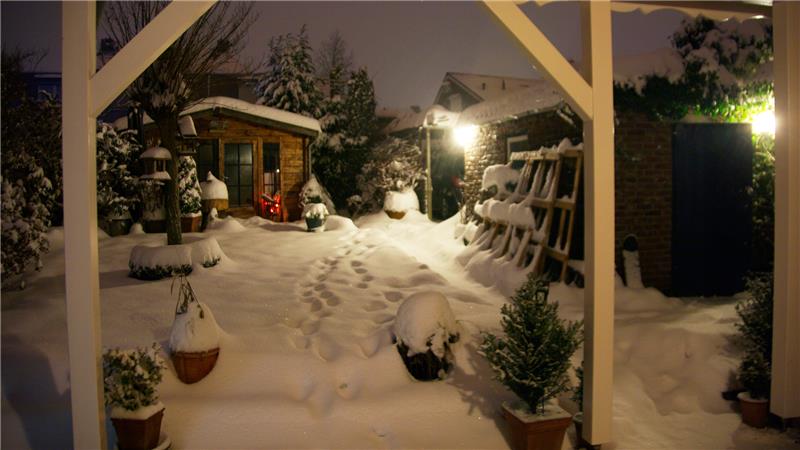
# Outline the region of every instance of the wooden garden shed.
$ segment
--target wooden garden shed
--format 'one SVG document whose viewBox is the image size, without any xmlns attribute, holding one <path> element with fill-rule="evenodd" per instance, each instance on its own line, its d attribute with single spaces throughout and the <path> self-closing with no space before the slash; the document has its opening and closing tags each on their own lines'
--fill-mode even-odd
<svg viewBox="0 0 800 450">
<path fill-rule="evenodd" d="M 237 216 L 268 215 L 264 193 L 273 199 L 280 195 L 280 212 L 277 219 L 283 221 L 300 219 L 299 193 L 310 174 L 309 145 L 321 131 L 317 120 L 297 114 L 228 97 L 209 97 L 199 101 L 181 113 L 181 123 L 187 123 L 185 117 L 191 117 L 195 135 L 188 139 L 194 143 L 199 181 L 204 181 L 209 171 L 227 184 L 229 199 L 229 212 Z M 157 131 L 152 120 L 146 117 L 144 121 L 145 140 L 148 147 L 156 144 Z"/>
</svg>

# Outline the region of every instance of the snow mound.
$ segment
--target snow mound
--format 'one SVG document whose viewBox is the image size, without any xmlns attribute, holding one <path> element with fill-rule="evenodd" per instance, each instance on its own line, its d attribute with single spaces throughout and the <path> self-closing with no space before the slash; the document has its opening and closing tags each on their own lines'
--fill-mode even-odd
<svg viewBox="0 0 800 450">
<path fill-rule="evenodd" d="M 201 187 L 201 197 L 203 200 L 220 199 L 228 199 L 228 192 L 226 184 L 215 177 L 212 172 L 209 171 L 205 182 L 200 183 Z"/>
<path fill-rule="evenodd" d="M 206 231 L 212 231 L 222 233 L 236 233 L 241 232 L 246 230 L 245 226 L 240 223 L 236 218 L 232 217 L 228 217 L 223 219 L 216 219 L 209 222 L 206 228 Z"/>
<path fill-rule="evenodd" d="M 444 358 L 448 342 L 459 335 L 459 329 L 447 299 L 443 294 L 433 291 L 423 291 L 408 297 L 402 304 L 398 310 L 394 325 L 394 330 L 398 344 L 402 344 L 408 347 L 408 357 L 420 353 L 425 353 L 430 349 L 438 358 Z"/>
<path fill-rule="evenodd" d="M 219 329 L 213 314 L 207 304 L 192 301 L 187 304 L 187 311 L 176 315 L 172 325 L 169 343 L 170 349 L 174 352 L 202 352 L 211 350 L 219 347 Z"/>
<path fill-rule="evenodd" d="M 129 260 L 130 276 L 145 280 L 155 280 L 179 274 L 187 274 L 192 272 L 193 266 L 198 265 L 205 267 L 211 267 L 215 265 L 225 256 L 215 238 L 211 237 L 193 242 L 188 244 L 155 246 L 137 245 L 131 251 Z"/>
<path fill-rule="evenodd" d="M 419 200 L 414 190 L 410 188 L 406 188 L 402 192 L 392 191 L 387 191 L 384 200 L 384 211 L 403 212 L 414 210 L 419 211 Z"/>
<path fill-rule="evenodd" d="M 137 222 L 132 225 L 130 229 L 128 234 L 131 235 L 138 235 L 145 234 L 145 232 L 143 226 L 140 222 Z"/>
<path fill-rule="evenodd" d="M 348 218 L 336 215 L 331 215 L 327 217 L 326 226 L 326 231 L 357 231 L 358 227 L 354 224 L 352 220 Z"/>
</svg>

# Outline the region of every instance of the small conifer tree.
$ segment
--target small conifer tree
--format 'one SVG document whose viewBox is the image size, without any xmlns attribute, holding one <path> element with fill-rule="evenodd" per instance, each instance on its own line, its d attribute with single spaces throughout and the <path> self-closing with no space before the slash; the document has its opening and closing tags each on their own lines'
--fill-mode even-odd
<svg viewBox="0 0 800 450">
<path fill-rule="evenodd" d="M 570 357 L 582 343 L 582 321 L 571 322 L 558 318 L 558 303 L 548 303 L 549 281 L 545 278 L 531 275 L 511 299 L 511 303 L 502 306 L 501 324 L 506 336 L 500 337 L 489 333 L 485 334 L 481 349 L 495 373 L 495 379 L 502 383 L 524 401 L 533 412 L 541 412 L 546 401 L 569 389 L 568 371 L 570 367 Z"/>
<path fill-rule="evenodd" d="M 195 214 L 201 210 L 201 190 L 197 175 L 197 170 L 196 163 L 191 156 L 181 156 L 179 162 L 179 169 L 178 173 L 179 179 L 179 188 L 180 210 L 183 216 Z"/>
<path fill-rule="evenodd" d="M 746 281 L 748 295 L 735 306 L 741 321 L 736 324 L 744 348 L 745 354 L 740 365 L 738 379 L 753 398 L 768 398 L 770 389 L 773 321 L 773 277 L 771 272 L 752 274 Z"/>
</svg>

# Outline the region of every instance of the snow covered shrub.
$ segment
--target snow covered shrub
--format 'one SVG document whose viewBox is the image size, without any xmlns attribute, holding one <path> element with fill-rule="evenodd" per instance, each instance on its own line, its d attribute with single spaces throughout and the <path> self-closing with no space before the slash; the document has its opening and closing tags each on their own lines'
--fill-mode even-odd
<svg viewBox="0 0 800 450">
<path fill-rule="evenodd" d="M 328 211 L 336 212 L 335 205 L 328 191 L 319 182 L 314 174 L 312 174 L 308 181 L 303 186 L 300 192 L 300 206 L 303 208 L 305 217 L 306 206 L 319 203 L 324 204 Z"/>
<path fill-rule="evenodd" d="M 160 347 L 154 343 L 151 348 L 143 347 L 128 350 L 112 349 L 104 351 L 103 358 L 104 395 L 106 406 L 132 411 L 158 404 L 159 400 L 157 389 L 158 384 L 162 381 L 162 373 L 165 368 L 164 362 L 159 355 Z"/>
<path fill-rule="evenodd" d="M 569 389 L 568 371 L 572 355 L 582 343 L 582 321 L 569 322 L 558 318 L 558 303 L 548 303 L 549 282 L 546 278 L 529 275 L 527 280 L 511 299 L 511 303 L 503 305 L 501 323 L 505 336 L 499 337 L 490 333 L 485 334 L 481 349 L 495 373 L 494 377 L 524 401 L 532 412 L 542 411 L 546 401 Z"/>
<path fill-rule="evenodd" d="M 741 363 L 738 376 L 740 382 L 753 398 L 768 398 L 769 394 L 771 371 L 773 307 L 773 276 L 771 272 L 753 274 L 746 279 L 747 296 L 737 303 L 736 310 L 740 320 L 736 325 L 745 354 Z"/>
<path fill-rule="evenodd" d="M 408 141 L 393 137 L 389 137 L 371 151 L 368 160 L 364 165 L 361 172 L 357 177 L 357 183 L 359 194 L 356 198 L 352 197 L 347 201 L 360 212 L 371 212 L 381 209 L 387 191 L 394 191 L 401 192 L 407 189 L 414 189 L 420 180 L 424 179 L 424 173 L 421 163 L 421 149 Z"/>
<path fill-rule="evenodd" d="M 142 147 L 136 142 L 133 131 L 116 132 L 110 124 L 98 123 L 97 138 L 97 203 L 98 215 L 101 220 L 131 218 L 139 202 L 137 179 L 132 174 L 131 170 L 138 159 Z"/>
<path fill-rule="evenodd" d="M 198 180 L 196 163 L 193 157 L 189 156 L 181 156 L 179 159 L 178 174 L 179 182 L 178 186 L 179 194 L 181 216 L 195 216 L 199 214 L 202 208 L 201 199 L 201 188 Z"/>
<path fill-rule="evenodd" d="M 168 246 L 152 247 L 141 245 L 137 245 L 132 249 L 129 261 L 129 276 L 141 280 L 157 280 L 182 274 L 188 274 L 192 272 L 192 253 L 190 245 L 172 245 Z"/>
<path fill-rule="evenodd" d="M 415 379 L 426 381 L 444 377 L 451 366 L 452 353 L 450 346 L 459 340 L 459 329 L 446 297 L 439 292 L 419 292 L 407 298 L 398 310 L 394 325 L 397 348 L 408 370 Z"/>
</svg>

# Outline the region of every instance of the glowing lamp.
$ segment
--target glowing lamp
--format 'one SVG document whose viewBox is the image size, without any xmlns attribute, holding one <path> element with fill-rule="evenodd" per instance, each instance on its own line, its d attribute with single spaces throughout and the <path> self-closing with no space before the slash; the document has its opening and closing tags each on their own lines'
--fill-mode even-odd
<svg viewBox="0 0 800 450">
<path fill-rule="evenodd" d="M 466 149 L 470 148 L 477 138 L 479 127 L 475 125 L 467 125 L 458 127 L 453 130 L 453 137 L 457 145 L 461 146 L 462 148 Z"/>
<path fill-rule="evenodd" d="M 775 133 L 776 121 L 774 111 L 767 110 L 757 114 L 752 117 L 751 120 L 752 132 L 755 134 L 767 134 L 774 135 Z"/>
</svg>

